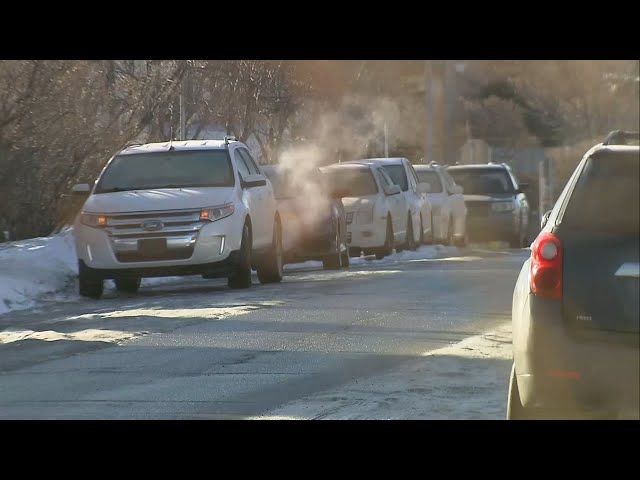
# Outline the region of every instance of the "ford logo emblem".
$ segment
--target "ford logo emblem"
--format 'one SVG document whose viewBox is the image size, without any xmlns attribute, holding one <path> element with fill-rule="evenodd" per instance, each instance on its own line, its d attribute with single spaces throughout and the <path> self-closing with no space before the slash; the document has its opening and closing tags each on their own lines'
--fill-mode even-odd
<svg viewBox="0 0 640 480">
<path fill-rule="evenodd" d="M 158 220 L 146 220 L 141 224 L 141 228 L 147 231 L 156 231 L 160 230 L 164 227 L 164 223 L 162 221 Z"/>
</svg>

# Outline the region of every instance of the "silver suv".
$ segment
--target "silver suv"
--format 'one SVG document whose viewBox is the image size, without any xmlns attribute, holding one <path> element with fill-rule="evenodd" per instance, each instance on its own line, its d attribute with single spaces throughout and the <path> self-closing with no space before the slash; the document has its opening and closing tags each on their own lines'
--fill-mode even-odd
<svg viewBox="0 0 640 480">
<path fill-rule="evenodd" d="M 467 225 L 470 241 L 485 241 L 496 240 L 507 241 L 513 249 L 528 246 L 527 234 L 529 225 L 530 207 L 524 191 L 528 185 L 518 182 L 510 167 L 505 164 L 490 164 L 459 165 L 448 167 L 447 171 L 457 184 L 463 188 L 465 202 L 467 209 Z"/>
</svg>

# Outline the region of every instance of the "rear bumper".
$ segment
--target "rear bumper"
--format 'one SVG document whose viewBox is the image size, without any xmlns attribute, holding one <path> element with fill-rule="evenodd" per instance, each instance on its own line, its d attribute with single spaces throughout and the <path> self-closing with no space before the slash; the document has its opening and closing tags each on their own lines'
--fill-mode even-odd
<svg viewBox="0 0 640 480">
<path fill-rule="evenodd" d="M 559 301 L 542 300 L 530 294 L 526 298 L 521 313 L 513 317 L 513 349 L 518 387 L 522 403 L 526 407 L 569 408 L 577 410 L 620 412 L 625 417 L 640 418 L 640 350 L 638 346 L 638 334 L 623 334 L 604 332 L 591 332 L 587 335 L 580 331 L 567 328 L 562 319 L 561 305 Z"/>
<path fill-rule="evenodd" d="M 507 213 L 492 214 L 488 216 L 467 216 L 467 229 L 470 237 L 476 240 L 508 240 L 517 233 L 517 226 L 511 212 Z"/>
<path fill-rule="evenodd" d="M 216 262 L 212 262 L 199 264 L 155 266 L 153 267 L 138 267 L 111 269 L 91 268 L 85 265 L 83 260 L 79 260 L 83 265 L 84 270 L 93 277 L 99 279 L 133 278 L 156 277 L 178 276 L 199 275 L 206 275 L 210 277 L 226 277 L 234 274 L 239 266 L 240 250 L 230 252 L 226 259 Z"/>
</svg>

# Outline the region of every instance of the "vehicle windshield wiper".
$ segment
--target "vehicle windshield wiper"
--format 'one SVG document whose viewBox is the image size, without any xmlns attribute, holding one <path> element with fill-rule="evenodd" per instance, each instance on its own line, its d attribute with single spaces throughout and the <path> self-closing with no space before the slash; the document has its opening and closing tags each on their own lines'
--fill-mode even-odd
<svg viewBox="0 0 640 480">
<path fill-rule="evenodd" d="M 97 190 L 96 193 L 106 193 L 121 192 L 126 191 L 135 190 L 135 188 L 127 187 L 114 187 L 110 188 L 102 188 Z"/>
</svg>

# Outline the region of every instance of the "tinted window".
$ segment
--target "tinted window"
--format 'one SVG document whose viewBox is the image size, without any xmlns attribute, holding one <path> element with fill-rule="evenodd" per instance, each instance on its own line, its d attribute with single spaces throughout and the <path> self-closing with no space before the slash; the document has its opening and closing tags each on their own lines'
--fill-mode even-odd
<svg viewBox="0 0 640 480">
<path fill-rule="evenodd" d="M 383 168 L 385 169 L 394 182 L 396 184 L 400 186 L 402 191 L 408 191 L 408 181 L 405 169 L 403 165 L 385 165 Z"/>
<path fill-rule="evenodd" d="M 639 185 L 640 181 L 640 157 L 636 154 L 612 154 L 606 156 L 592 157 L 588 159 L 568 202 L 562 221 L 563 227 L 614 233 L 639 233 L 640 201 Z"/>
<path fill-rule="evenodd" d="M 484 169 L 475 168 L 471 169 L 461 169 L 449 170 L 448 172 L 457 184 L 463 187 L 465 194 L 487 195 L 492 194 L 498 194 L 515 193 L 515 191 L 510 177 L 506 170 L 500 169 Z"/>
<path fill-rule="evenodd" d="M 139 154 L 119 155 L 114 158 L 100 179 L 96 189 L 96 193 L 142 189 L 168 188 L 207 187 L 228 187 L 234 185 L 234 176 L 227 152 L 223 150 L 201 150 L 197 151 L 177 151 Z"/>
<path fill-rule="evenodd" d="M 241 150 L 242 149 L 236 149 L 235 152 L 235 157 L 238 170 L 240 176 L 244 178 L 251 174 L 251 173 L 250 169 L 245 160 L 240 154 Z"/>
<path fill-rule="evenodd" d="M 369 169 L 357 169 L 339 168 L 339 169 L 324 170 L 329 178 L 329 184 L 334 186 L 349 193 L 349 196 L 356 197 L 375 194 L 379 191 L 372 173 Z"/>
<path fill-rule="evenodd" d="M 251 174 L 260 174 L 260 169 L 258 168 L 256 163 L 250 154 L 249 151 L 244 148 L 238 148 L 240 154 L 244 160 L 246 165 L 248 168 Z"/>
<path fill-rule="evenodd" d="M 440 193 L 443 191 L 440 179 L 437 173 L 433 171 L 418 171 L 417 173 L 420 183 L 429 183 L 431 188 L 430 193 Z"/>
</svg>

